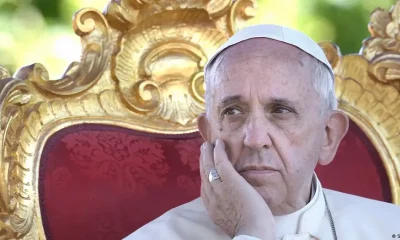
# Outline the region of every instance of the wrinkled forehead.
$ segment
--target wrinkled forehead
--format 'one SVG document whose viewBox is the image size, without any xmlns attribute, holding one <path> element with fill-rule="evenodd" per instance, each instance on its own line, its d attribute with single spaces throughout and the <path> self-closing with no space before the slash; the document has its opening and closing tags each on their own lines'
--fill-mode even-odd
<svg viewBox="0 0 400 240">
<path fill-rule="evenodd" d="M 307 76 L 307 78 L 311 78 L 315 64 L 317 60 L 307 53 L 296 47 L 279 41 L 263 38 L 257 38 L 255 39 L 251 39 L 238 43 L 225 49 L 219 53 L 209 65 L 206 71 L 205 75 L 208 89 L 212 92 L 212 88 L 217 88 L 221 81 L 226 80 L 227 76 L 232 72 L 251 71 L 260 72 L 260 77 L 268 71 L 283 71 L 287 74 Z"/>
<path fill-rule="evenodd" d="M 207 87 L 206 88 L 206 94 L 218 101 L 222 98 L 232 95 L 247 95 L 249 86 L 257 88 L 257 92 L 265 98 L 277 98 L 286 96 L 294 101 L 305 101 L 306 94 L 313 86 L 312 82 L 315 64 L 317 60 L 307 53 L 294 46 L 270 39 L 260 38 L 256 39 L 250 39 L 234 45 L 222 51 L 213 61 L 210 65 L 206 74 Z"/>
</svg>

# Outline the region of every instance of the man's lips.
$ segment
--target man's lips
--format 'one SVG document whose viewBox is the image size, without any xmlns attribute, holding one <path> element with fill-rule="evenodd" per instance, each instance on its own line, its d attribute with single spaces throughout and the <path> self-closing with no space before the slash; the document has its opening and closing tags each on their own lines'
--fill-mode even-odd
<svg viewBox="0 0 400 240">
<path fill-rule="evenodd" d="M 243 168 L 237 172 L 239 172 L 239 174 L 266 174 L 273 173 L 277 172 L 277 170 L 273 168 L 269 167 L 254 167 L 250 166 L 252 167 L 247 167 Z"/>
</svg>

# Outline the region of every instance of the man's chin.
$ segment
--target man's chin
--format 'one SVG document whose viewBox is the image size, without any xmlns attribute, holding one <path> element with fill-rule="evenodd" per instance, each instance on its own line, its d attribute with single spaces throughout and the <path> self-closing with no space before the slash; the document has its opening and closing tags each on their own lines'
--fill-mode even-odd
<svg viewBox="0 0 400 240">
<path fill-rule="evenodd" d="M 277 189 L 262 189 L 256 188 L 257 191 L 266 203 L 275 217 L 276 216 L 287 214 L 280 211 L 281 207 L 285 201 L 287 194 L 286 196 L 286 191 L 282 191 L 282 189 L 281 188 L 278 192 Z"/>
<path fill-rule="evenodd" d="M 255 176 L 248 176 L 244 177 L 249 184 L 256 190 L 268 205 L 270 208 L 274 208 L 280 205 L 284 202 L 287 195 L 287 187 L 284 182 L 280 174 L 278 173 L 273 174 L 261 177 Z"/>
<path fill-rule="evenodd" d="M 248 183 L 254 187 L 270 187 L 275 186 L 278 184 L 282 183 L 282 179 L 281 175 L 279 171 L 269 170 L 250 170 L 246 171 L 240 172 L 240 174 Z"/>
</svg>

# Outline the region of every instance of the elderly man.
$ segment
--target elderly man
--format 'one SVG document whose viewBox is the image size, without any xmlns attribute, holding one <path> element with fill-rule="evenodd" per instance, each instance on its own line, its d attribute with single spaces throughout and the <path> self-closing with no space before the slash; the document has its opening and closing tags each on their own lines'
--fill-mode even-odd
<svg viewBox="0 0 400 240">
<path fill-rule="evenodd" d="M 205 68 L 207 113 L 198 118 L 198 128 L 205 141 L 201 148 L 200 171 L 202 179 L 201 198 L 171 210 L 131 235 L 126 239 L 166 239 L 197 240 L 228 239 L 243 240 L 258 239 L 269 240 L 282 239 L 286 240 L 293 239 L 301 240 L 312 239 L 384 240 L 400 234 L 400 207 L 322 188 L 314 171 L 317 164 L 327 165 L 333 160 L 340 142 L 348 130 L 348 117 L 338 109 L 334 93 L 334 76 L 329 63 L 320 47 L 307 36 L 295 30 L 276 25 L 258 25 L 243 29 L 237 33 L 217 51 Z"/>
</svg>

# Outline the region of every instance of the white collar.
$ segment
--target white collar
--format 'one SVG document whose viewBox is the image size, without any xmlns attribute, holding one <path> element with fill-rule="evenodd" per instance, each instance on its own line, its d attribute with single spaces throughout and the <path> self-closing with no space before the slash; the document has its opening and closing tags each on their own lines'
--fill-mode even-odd
<svg viewBox="0 0 400 240">
<path fill-rule="evenodd" d="M 304 233 L 308 233 L 315 236 L 318 231 L 319 226 L 325 214 L 326 208 L 321 184 L 318 179 L 315 173 L 314 173 L 312 181 L 312 186 L 311 199 L 309 203 L 305 206 L 297 211 L 290 214 L 279 216 L 275 216 L 276 230 L 276 234 L 278 239 L 287 235 L 292 235 Z"/>
</svg>

